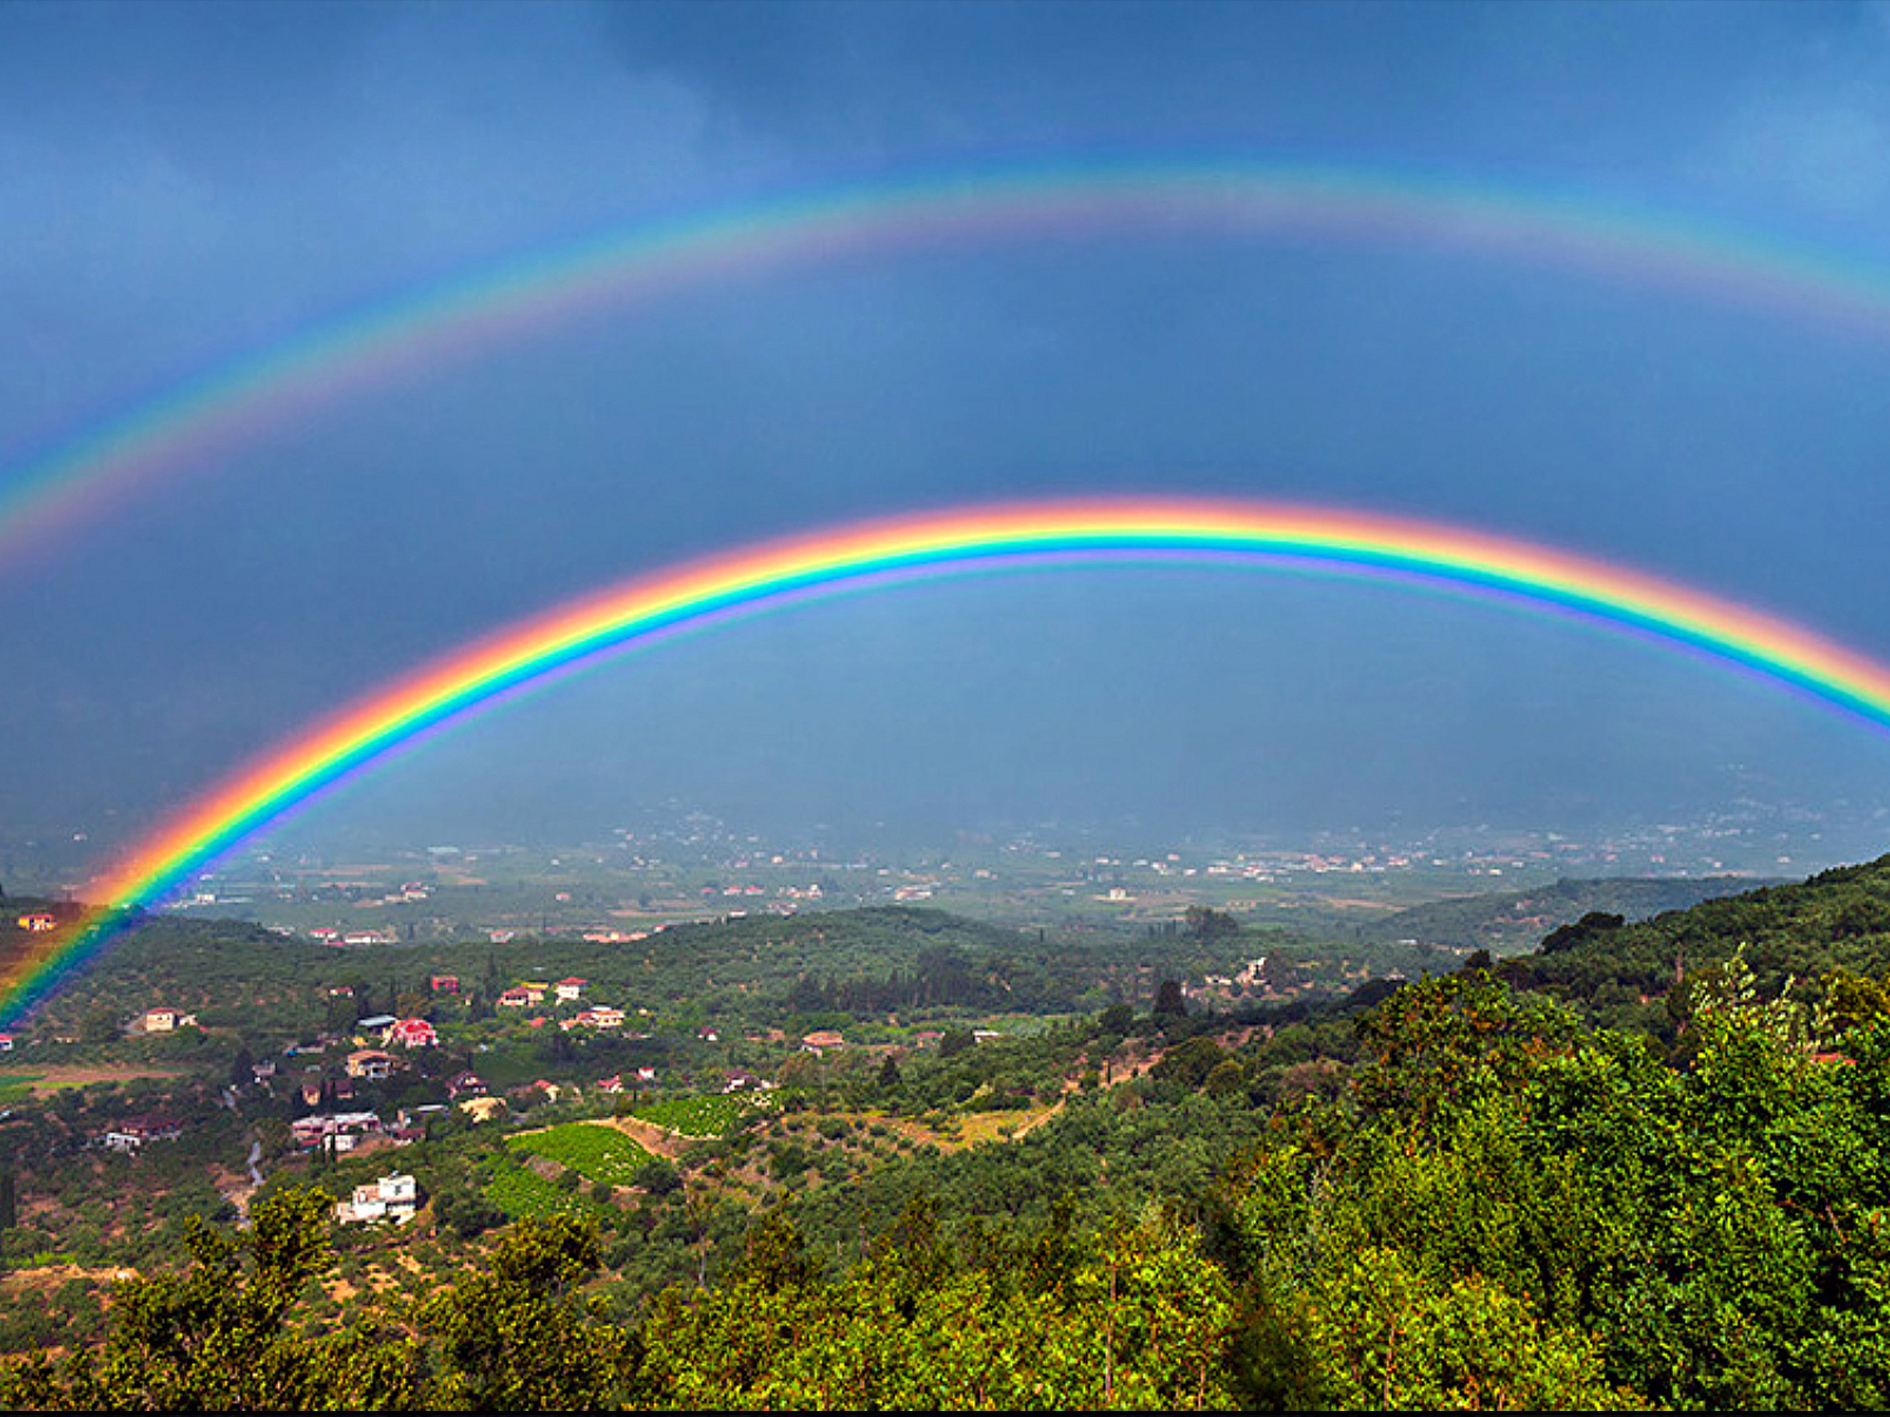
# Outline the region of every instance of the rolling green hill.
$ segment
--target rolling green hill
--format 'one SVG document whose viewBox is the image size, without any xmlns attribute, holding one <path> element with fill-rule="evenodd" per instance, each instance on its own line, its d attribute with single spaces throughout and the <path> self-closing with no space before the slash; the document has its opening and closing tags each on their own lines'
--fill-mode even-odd
<svg viewBox="0 0 1890 1417">
<path fill-rule="evenodd" d="M 1483 894 L 1429 903 L 1388 914 L 1356 928 L 1359 940 L 1386 943 L 1405 939 L 1452 947 L 1487 950 L 1495 956 L 1530 951 L 1549 933 L 1592 912 L 1616 914 L 1633 921 L 1775 883 L 1744 877 L 1722 876 L 1684 879 L 1640 878 L 1561 879 L 1553 884 L 1529 890 Z"/>
</svg>

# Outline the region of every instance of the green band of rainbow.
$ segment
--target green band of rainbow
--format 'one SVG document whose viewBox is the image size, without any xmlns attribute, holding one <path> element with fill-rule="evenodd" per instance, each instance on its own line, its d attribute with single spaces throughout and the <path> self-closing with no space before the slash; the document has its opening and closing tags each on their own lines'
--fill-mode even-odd
<svg viewBox="0 0 1890 1417">
<path fill-rule="evenodd" d="M 1095 159 L 938 173 L 771 201 L 611 232 L 329 319 L 81 430 L 61 444 L 0 475 L 0 570 L 84 518 L 110 508 L 141 483 L 213 468 L 219 453 L 360 389 L 379 387 L 563 320 L 751 271 L 859 256 L 1057 233 L 1167 230 L 1335 234 L 1505 254 L 1524 262 L 1582 267 L 1798 312 L 1879 335 L 1890 330 L 1890 273 L 1878 265 L 1674 214 L 1614 208 L 1594 197 L 1441 179 L 1414 173 L 1231 160 L 1107 160 Z"/>
<path fill-rule="evenodd" d="M 459 650 L 313 727 L 226 781 L 134 850 L 104 885 L 101 912 L 70 934 L 61 933 L 0 973 L 0 1027 L 17 1019 L 146 909 L 222 854 L 258 834 L 325 787 L 478 706 L 595 656 L 801 596 L 917 574 L 1019 561 L 1271 558 L 1433 580 L 1565 610 L 1745 667 L 1879 725 L 1890 725 L 1890 669 L 1807 630 L 1742 606 L 1617 566 L 1518 541 L 1433 523 L 1302 506 L 1195 500 L 1079 500 L 990 506 L 848 526 L 693 563 L 610 587 Z"/>
</svg>

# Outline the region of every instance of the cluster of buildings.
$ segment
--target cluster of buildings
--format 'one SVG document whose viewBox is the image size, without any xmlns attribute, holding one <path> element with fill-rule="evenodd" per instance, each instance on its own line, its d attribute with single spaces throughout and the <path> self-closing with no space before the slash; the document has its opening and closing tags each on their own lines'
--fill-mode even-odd
<svg viewBox="0 0 1890 1417">
<path fill-rule="evenodd" d="M 98 1139 L 103 1146 L 116 1152 L 134 1154 L 151 1142 L 178 1140 L 182 1135 L 184 1123 L 178 1119 L 161 1113 L 146 1113 L 121 1120 L 105 1131 Z"/>
<path fill-rule="evenodd" d="M 534 981 L 521 982 L 504 991 L 495 1002 L 502 1008 L 523 1008 L 545 1003 L 548 997 L 555 997 L 556 1003 L 578 1002 L 589 982 L 580 978 L 568 978 L 552 984 Z"/>
</svg>

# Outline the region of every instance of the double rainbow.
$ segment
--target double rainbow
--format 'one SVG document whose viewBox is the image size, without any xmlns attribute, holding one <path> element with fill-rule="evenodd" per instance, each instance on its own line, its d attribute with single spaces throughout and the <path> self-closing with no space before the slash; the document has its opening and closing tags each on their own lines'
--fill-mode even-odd
<svg viewBox="0 0 1890 1417">
<path fill-rule="evenodd" d="M 1890 725 L 1890 668 L 1787 621 L 1622 567 L 1476 531 L 1397 517 L 1261 502 L 1148 499 L 1063 501 L 996 505 L 847 526 L 692 563 L 609 587 L 459 649 L 297 736 L 226 781 L 139 846 L 103 885 L 104 904 L 90 921 L 41 945 L 0 972 L 0 1027 L 15 1021 L 167 893 L 316 794 L 410 742 L 499 698 L 603 656 L 801 599 L 932 575 L 1019 564 L 1241 561 L 1341 568 L 1389 578 L 1440 583 L 1559 610 L 1738 665 L 1881 726 Z"/>
<path fill-rule="evenodd" d="M 940 247 L 1051 235 L 1172 230 L 1349 237 L 1503 255 L 1523 262 L 1578 267 L 1804 314 L 1878 335 L 1890 331 L 1890 270 L 1672 213 L 1631 211 L 1580 193 L 1559 194 L 1359 167 L 1318 167 L 1235 160 L 1109 160 L 1090 157 L 1059 164 L 988 166 L 745 204 L 668 223 L 648 223 L 544 251 L 318 323 L 87 427 L 0 475 L 0 571 L 90 516 L 109 510 L 146 482 L 203 472 L 227 451 L 352 393 L 389 384 L 565 320 L 746 273 Z"/>
</svg>

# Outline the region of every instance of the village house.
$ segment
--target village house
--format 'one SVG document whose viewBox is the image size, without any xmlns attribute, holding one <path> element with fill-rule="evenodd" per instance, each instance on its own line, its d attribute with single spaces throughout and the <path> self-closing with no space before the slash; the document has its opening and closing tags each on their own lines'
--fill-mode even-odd
<svg viewBox="0 0 1890 1417">
<path fill-rule="evenodd" d="M 579 1000 L 589 981 L 573 977 L 559 981 L 553 986 L 557 1000 L 561 1002 L 574 1002 Z"/>
<path fill-rule="evenodd" d="M 830 1030 L 821 1030 L 804 1035 L 802 1042 L 803 1050 L 811 1052 L 819 1056 L 828 1050 L 844 1047 L 844 1039 L 838 1032 Z"/>
<path fill-rule="evenodd" d="M 345 1065 L 349 1077 L 372 1081 L 388 1080 L 397 1064 L 394 1056 L 384 1051 L 371 1049 L 361 1049 L 350 1054 Z"/>
<path fill-rule="evenodd" d="M 697 1028 L 696 1033 L 697 1038 L 708 1043 L 714 1043 L 719 1042 L 719 1033 L 713 1025 L 702 1025 Z"/>
<path fill-rule="evenodd" d="M 197 1016 L 171 1008 L 159 1007 L 145 1011 L 136 1022 L 135 1027 L 146 1034 L 156 1034 L 169 1033 L 180 1027 L 195 1025 Z"/>
<path fill-rule="evenodd" d="M 721 1092 L 725 1094 L 761 1089 L 767 1086 L 759 1077 L 745 1070 L 735 1069 L 726 1072 Z"/>
<path fill-rule="evenodd" d="M 18 916 L 17 925 L 19 929 L 34 933 L 50 932 L 56 928 L 57 920 L 51 913 L 32 912 Z"/>
<path fill-rule="evenodd" d="M 299 1147 L 310 1150 L 326 1145 L 338 1154 L 353 1151 L 363 1139 L 381 1134 L 383 1129 L 380 1117 L 374 1112 L 341 1112 L 312 1115 L 291 1121 L 292 1137 Z"/>
<path fill-rule="evenodd" d="M 148 1142 L 176 1140 L 182 1136 L 183 1123 L 175 1118 L 156 1113 L 147 1113 L 122 1120 L 103 1133 L 100 1141 L 109 1149 L 123 1153 L 136 1153 Z"/>
<path fill-rule="evenodd" d="M 449 1099 L 455 1101 L 463 1097 L 484 1096 L 488 1091 L 488 1085 L 472 1071 L 466 1070 L 455 1074 L 447 1079 L 445 1085 Z"/>
<path fill-rule="evenodd" d="M 397 1046 L 408 1048 L 429 1048 L 438 1046 L 437 1034 L 432 1024 L 422 1018 L 408 1018 L 395 1021 L 388 1029 L 384 1041 L 388 1047 Z"/>
<path fill-rule="evenodd" d="M 438 974 L 430 976 L 429 985 L 432 993 L 455 994 L 459 993 L 460 982 L 457 976 L 449 974 Z"/>
<path fill-rule="evenodd" d="M 0 1033 L 0 1052 L 12 1052 L 15 1046 L 15 1036 L 10 1033 Z"/>
<path fill-rule="evenodd" d="M 623 1010 L 605 1006 L 593 1006 L 582 1011 L 571 1020 L 569 1024 L 603 1029 L 614 1029 L 621 1028 L 625 1022 L 626 1018 Z"/>
<path fill-rule="evenodd" d="M 376 1181 L 354 1187 L 351 1198 L 337 1203 L 335 1210 L 336 1219 L 342 1223 L 387 1221 L 399 1225 L 413 1219 L 418 1208 L 417 1185 L 414 1177 L 403 1173 L 393 1173 Z"/>
</svg>

